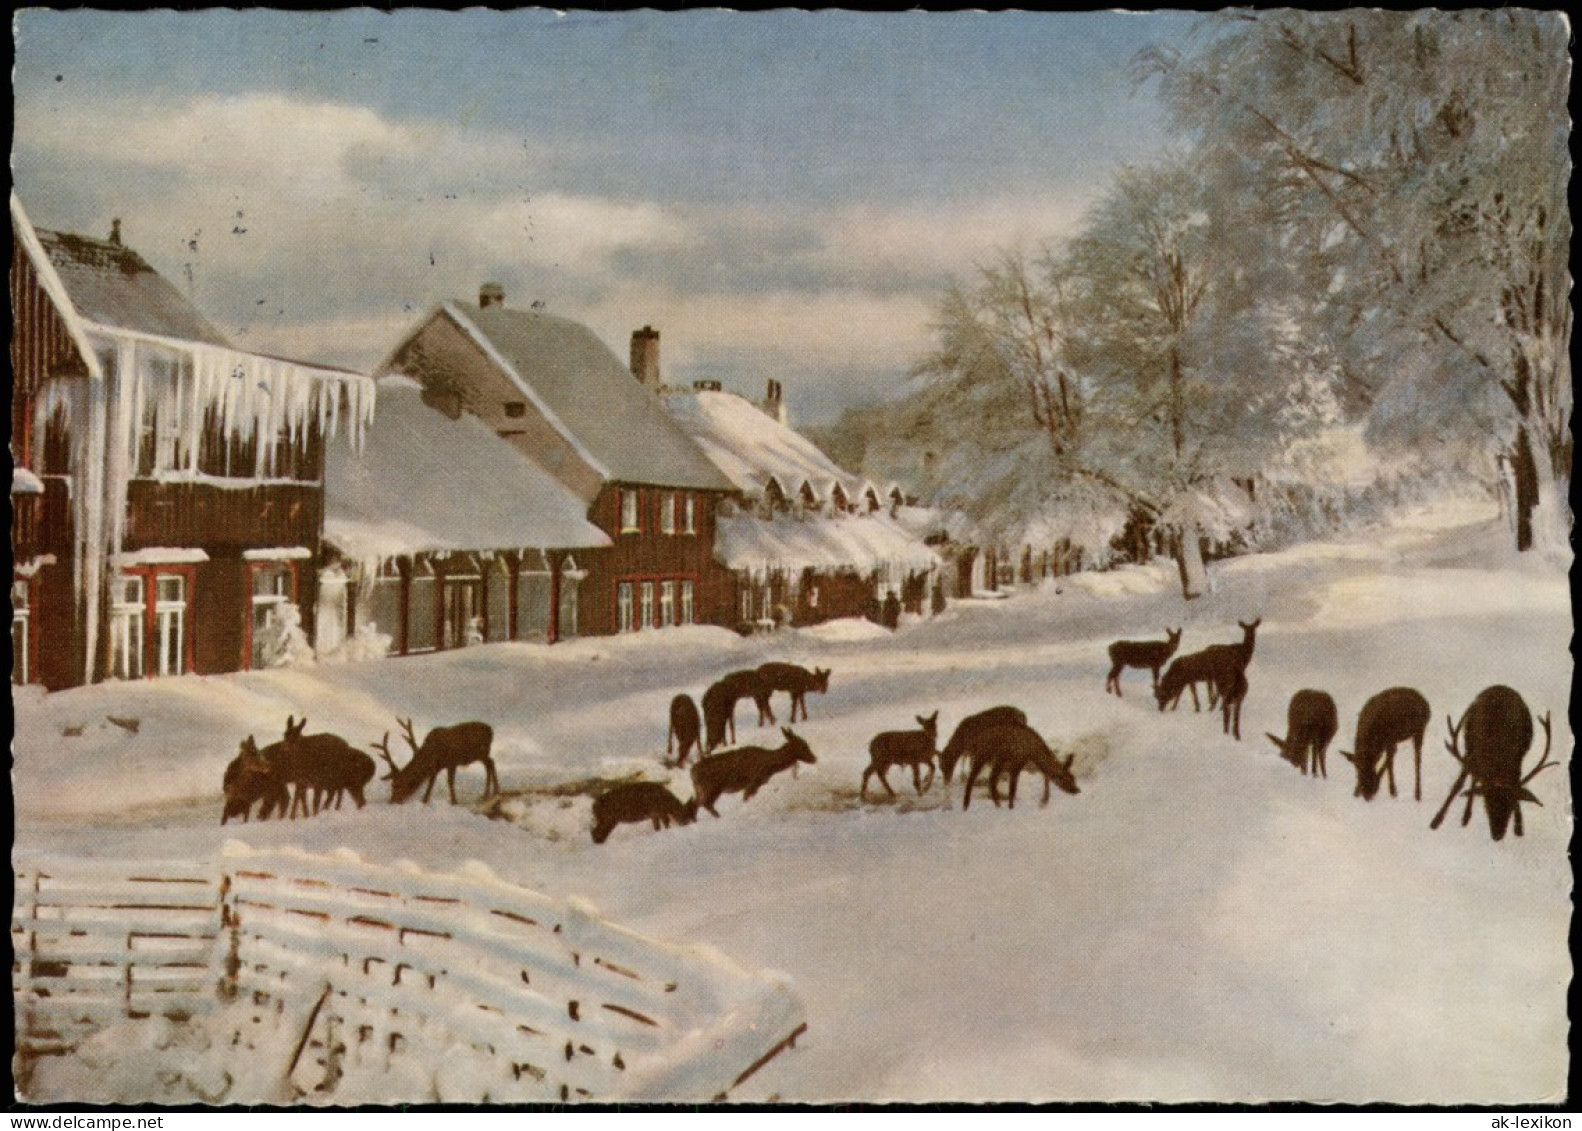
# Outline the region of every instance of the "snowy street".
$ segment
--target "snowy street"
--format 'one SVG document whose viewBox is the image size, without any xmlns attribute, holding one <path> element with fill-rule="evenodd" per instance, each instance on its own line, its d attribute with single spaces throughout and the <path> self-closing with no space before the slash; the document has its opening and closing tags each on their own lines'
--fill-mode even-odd
<svg viewBox="0 0 1582 1131">
<path fill-rule="evenodd" d="M 1213 563 L 1214 592 L 1186 605 L 1169 560 L 1027 586 L 1003 600 L 964 601 L 894 634 L 857 620 L 748 638 L 703 626 L 543 645 L 497 644 L 414 658 L 86 687 L 53 695 L 16 687 L 16 852 L 126 859 L 209 859 L 229 839 L 451 868 L 470 858 L 549 896 L 583 895 L 616 922 L 662 939 L 709 944 L 744 966 L 786 973 L 806 1007 L 808 1034 L 733 1096 L 744 1101 L 1156 1100 L 1514 1103 L 1558 1100 L 1565 1091 L 1569 907 L 1571 610 L 1563 569 L 1514 551 L 1491 506 L 1446 505 L 1343 540 Z M 553 787 L 641 773 L 686 799 L 692 784 L 662 763 L 669 698 L 771 659 L 834 669 L 829 688 L 795 727 L 819 761 L 776 778 L 749 803 L 732 794 L 690 827 L 621 826 L 602 847 L 589 840 L 589 796 Z M 276 741 L 289 714 L 365 749 L 387 732 L 402 759 L 396 716 L 427 728 L 472 719 L 490 722 L 505 798 L 481 808 L 482 769 L 462 769 L 453 807 L 440 780 L 430 805 L 390 806 L 387 783 L 373 782 L 368 805 L 303 820 L 219 824 L 221 773 L 244 737 Z M 1080 796 L 1055 792 L 1043 808 L 1038 775 L 1024 775 L 1014 812 L 979 798 L 961 812 L 962 777 L 916 796 L 908 773 L 889 771 L 897 800 L 857 797 L 869 738 L 939 710 L 940 745 L 964 716 L 1000 702 L 1019 705 L 1059 755 L 1074 754 Z M 1463 828 L 1459 800 L 1437 832 L 1427 827 L 1455 778 L 1445 725 L 1490 684 L 1508 684 L 1554 723 L 1553 768 L 1534 779 L 1522 836 L 1492 842 L 1481 806 Z M 1239 743 L 1222 733 L 1218 713 L 1156 710 L 1145 671 L 1126 671 L 1123 700 L 1104 693 L 1107 643 L 1184 626 L 1183 652 L 1238 639 L 1237 621 L 1261 617 Z M 1422 802 L 1414 802 L 1411 745 L 1396 754 L 1398 797 L 1354 798 L 1351 750 L 1358 708 L 1369 695 L 1397 684 L 1420 689 L 1434 710 L 1423 749 Z M 1284 733 L 1289 696 L 1308 686 L 1333 694 L 1341 716 L 1325 779 L 1305 777 L 1279 757 L 1264 732 Z M 780 744 L 745 701 L 735 712 L 740 743 Z"/>
</svg>

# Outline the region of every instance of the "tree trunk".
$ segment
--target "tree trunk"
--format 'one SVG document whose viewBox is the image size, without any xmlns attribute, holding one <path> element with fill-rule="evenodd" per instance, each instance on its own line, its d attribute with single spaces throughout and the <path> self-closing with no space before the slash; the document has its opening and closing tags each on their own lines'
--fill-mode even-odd
<svg viewBox="0 0 1582 1131">
<path fill-rule="evenodd" d="M 1181 531 L 1177 546 L 1177 562 L 1181 580 L 1184 600 L 1196 599 L 1208 591 L 1208 577 L 1201 549 L 1201 537 L 1195 523 L 1190 524 Z"/>
<path fill-rule="evenodd" d="M 1527 426 L 1518 426 L 1515 446 L 1511 458 L 1514 492 L 1516 550 L 1524 552 L 1533 548 L 1533 514 L 1539 502 L 1537 469 L 1529 438 Z"/>
</svg>

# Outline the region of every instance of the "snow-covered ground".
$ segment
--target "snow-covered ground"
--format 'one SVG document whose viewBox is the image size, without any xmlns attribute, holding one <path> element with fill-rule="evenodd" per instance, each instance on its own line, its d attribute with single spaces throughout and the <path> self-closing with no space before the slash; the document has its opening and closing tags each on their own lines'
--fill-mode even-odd
<svg viewBox="0 0 1582 1131">
<path fill-rule="evenodd" d="M 894 634 L 850 622 L 747 639 L 707 627 L 554 646 L 490 645 L 437 656 L 210 678 L 190 677 L 17 698 L 16 850 L 109 858 L 211 858 L 229 838 L 452 868 L 468 858 L 551 896 L 583 895 L 615 921 L 659 938 L 708 943 L 742 964 L 788 973 L 805 1005 L 810 1030 L 736 1096 L 816 1102 L 903 1100 L 1269 1100 L 1503 1103 L 1559 1099 L 1566 1082 L 1569 895 L 1570 599 L 1562 569 L 1515 556 L 1489 509 L 1442 507 L 1351 539 L 1214 564 L 1215 592 L 1184 606 L 1169 563 L 1047 582 L 999 601 L 964 602 Z M 830 689 L 797 727 L 819 758 L 746 802 L 730 795 L 715 818 L 661 832 L 627 824 L 600 847 L 588 838 L 589 797 L 553 785 L 642 773 L 690 794 L 690 783 L 662 765 L 669 697 L 771 658 L 834 668 Z M 370 806 L 297 821 L 219 825 L 221 772 L 244 735 L 278 739 L 288 713 L 366 745 L 411 715 L 419 729 L 476 717 L 493 723 L 505 801 L 476 810 L 482 771 L 460 773 L 461 804 L 390 806 L 376 781 Z M 997 703 L 1017 703 L 1057 750 L 1074 752 L 1082 793 L 1038 806 L 1039 783 L 1026 778 L 1014 812 L 934 789 L 921 798 L 892 770 L 899 803 L 857 798 L 869 737 L 938 709 L 944 735 L 966 714 Z M 1555 721 L 1554 755 L 1567 764 L 1535 779 L 1523 837 L 1492 842 L 1481 810 L 1462 828 L 1459 801 L 1439 831 L 1427 827 L 1454 779 L 1444 723 L 1489 684 L 1507 683 Z M 1221 734 L 1218 715 L 1155 711 L 1144 672 L 1126 673 L 1124 700 L 1104 693 L 1107 642 L 1185 625 L 1184 651 L 1240 637 L 1234 622 L 1262 617 L 1239 742 Z M 1418 687 L 1432 704 L 1420 803 L 1413 802 L 1410 748 L 1398 757 L 1399 798 L 1354 799 L 1348 761 L 1356 713 L 1369 694 L 1398 683 Z M 1327 780 L 1304 777 L 1278 757 L 1263 732 L 1283 733 L 1288 697 L 1303 686 L 1329 690 L 1342 713 Z M 779 743 L 743 703 L 737 715 L 742 742 Z M 65 1100 L 42 1070 L 31 1098 Z"/>
</svg>

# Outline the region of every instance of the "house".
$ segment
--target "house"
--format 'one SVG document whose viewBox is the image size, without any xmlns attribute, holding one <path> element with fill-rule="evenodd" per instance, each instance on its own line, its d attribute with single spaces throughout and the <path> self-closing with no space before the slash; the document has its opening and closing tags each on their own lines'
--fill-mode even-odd
<svg viewBox="0 0 1582 1131">
<path fill-rule="evenodd" d="M 332 655 L 349 639 L 385 636 L 397 655 L 505 640 L 555 641 L 578 633 L 580 566 L 576 555 L 612 544 L 610 538 L 586 520 L 583 501 L 470 413 L 451 417 L 425 403 L 423 389 L 407 377 L 389 376 L 378 384 L 378 416 L 370 423 L 360 449 L 343 440 L 331 443 L 326 454 L 324 556 L 316 641 L 321 656 Z"/>
<path fill-rule="evenodd" d="M 262 663 L 266 632 L 287 604 L 312 612 L 323 507 L 322 461 L 325 438 L 344 429 L 355 439 L 373 411 L 373 383 L 361 375 L 237 350 L 181 293 L 122 241 L 117 220 L 107 240 L 35 229 L 13 193 L 12 305 L 14 574 L 13 679 L 61 688 L 101 679 L 244 670 Z"/>
<path fill-rule="evenodd" d="M 898 518 L 904 499 L 896 487 L 881 489 L 839 467 L 813 443 L 789 427 L 782 384 L 770 380 L 762 403 L 720 389 L 718 382 L 698 382 L 692 390 L 669 389 L 663 398 L 674 419 L 738 490 L 736 501 L 726 504 L 717 523 L 716 556 L 736 576 L 736 618 L 743 627 L 817 623 L 834 618 L 875 613 L 892 592 L 908 611 L 923 613 L 940 558 Z"/>
<path fill-rule="evenodd" d="M 628 367 L 585 325 L 540 311 L 508 308 L 502 288 L 486 283 L 476 304 L 458 300 L 444 301 L 407 333 L 376 370 L 377 377 L 401 373 L 420 383 L 429 402 L 453 415 L 468 412 L 509 442 L 584 502 L 586 518 L 609 537 L 610 546 L 580 552 L 579 630 L 588 636 L 692 623 L 733 624 L 734 577 L 714 559 L 716 512 L 734 488 L 670 417 L 657 400 L 658 333 L 649 329 L 633 335 L 632 364 Z"/>
</svg>

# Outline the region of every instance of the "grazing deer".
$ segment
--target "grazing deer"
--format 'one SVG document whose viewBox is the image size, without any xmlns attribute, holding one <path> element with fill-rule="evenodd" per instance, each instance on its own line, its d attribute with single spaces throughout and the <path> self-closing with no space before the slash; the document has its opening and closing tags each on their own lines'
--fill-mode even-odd
<svg viewBox="0 0 1582 1131">
<path fill-rule="evenodd" d="M 787 743 L 776 749 L 747 746 L 703 757 L 693 765 L 691 771 L 696 803 L 718 818 L 714 803 L 725 793 L 742 792 L 744 801 L 749 800 L 776 774 L 801 762 L 812 764 L 817 761 L 806 742 L 787 728 L 781 727 Z"/>
<path fill-rule="evenodd" d="M 240 743 L 238 755 L 228 764 L 223 777 L 224 806 L 222 812 L 222 826 L 233 816 L 240 815 L 244 822 L 250 820 L 253 803 L 263 801 L 259 814 L 261 820 L 267 820 L 271 812 L 277 808 L 282 815 L 286 814 L 290 800 L 289 789 L 275 768 L 260 752 L 250 734 Z"/>
<path fill-rule="evenodd" d="M 806 695 L 811 691 L 823 694 L 827 693 L 831 670 L 815 668 L 811 671 L 792 663 L 764 663 L 756 670 L 770 692 L 785 691 L 791 695 L 791 714 L 788 721 L 794 723 L 797 719 L 797 708 L 801 709 L 803 721 L 807 719 Z"/>
<path fill-rule="evenodd" d="M 499 793 L 500 787 L 495 764 L 491 756 L 493 732 L 489 725 L 479 722 L 469 722 L 431 729 L 420 745 L 417 741 L 412 720 L 397 718 L 397 722 L 413 753 L 406 766 L 397 766 L 388 748 L 389 732 L 377 743 L 370 744 L 390 766 L 390 772 L 381 779 L 391 781 L 391 801 L 395 804 L 405 803 L 421 785 L 427 784 L 422 801 L 427 804 L 440 771 L 447 773 L 450 798 L 453 804 L 458 803 L 454 784 L 458 768 L 477 762 L 485 766 L 486 778 L 483 799 Z"/>
<path fill-rule="evenodd" d="M 1267 737 L 1275 744 L 1283 758 L 1298 768 L 1305 775 L 1311 770 L 1313 776 L 1327 777 L 1326 752 L 1338 729 L 1338 713 L 1333 698 L 1322 690 L 1303 689 L 1294 694 L 1288 706 L 1287 736 L 1282 739 L 1266 732 Z"/>
<path fill-rule="evenodd" d="M 689 695 L 679 694 L 672 698 L 669 710 L 669 728 L 667 734 L 667 755 L 671 754 L 673 744 L 679 743 L 680 751 L 675 766 L 685 766 L 688 752 L 697 747 L 700 757 L 702 752 L 700 744 L 701 722 L 698 708 Z"/>
<path fill-rule="evenodd" d="M 966 752 L 971 742 L 978 734 L 998 726 L 1011 725 L 1027 726 L 1027 720 L 1024 711 L 1012 706 L 996 706 L 963 719 L 939 754 L 939 765 L 947 785 L 952 782 L 954 770 L 958 761 Z"/>
<path fill-rule="evenodd" d="M 1112 666 L 1106 681 L 1106 689 L 1121 697 L 1120 678 L 1122 671 L 1127 667 L 1151 669 L 1152 685 L 1157 690 L 1161 668 L 1175 653 L 1181 641 L 1182 629 L 1171 630 L 1165 628 L 1166 641 L 1139 641 L 1123 640 L 1114 642 L 1109 646 L 1108 653 Z"/>
<path fill-rule="evenodd" d="M 304 733 L 307 721 L 288 716 L 283 741 L 266 748 L 262 753 L 293 788 L 289 814 L 293 819 L 300 808 L 304 816 L 316 815 L 332 797 L 338 807 L 342 792 L 350 792 L 359 808 L 364 805 L 363 790 L 375 771 L 374 761 L 338 736 L 327 733 L 308 735 Z"/>
<path fill-rule="evenodd" d="M 672 822 L 683 825 L 690 824 L 695 820 L 698 807 L 696 797 L 684 804 L 662 784 L 648 782 L 633 782 L 616 786 L 594 799 L 592 837 L 594 843 L 602 844 L 618 824 L 650 820 L 656 831 L 670 826 Z"/>
<path fill-rule="evenodd" d="M 734 708 L 741 698 L 752 698 L 758 709 L 760 727 L 767 721 L 774 724 L 775 720 L 769 701 L 770 690 L 756 670 L 743 670 L 728 674 L 705 690 L 702 703 L 705 732 L 704 752 L 708 753 L 725 743 L 728 728 L 731 743 L 736 741 L 736 729 L 734 723 Z"/>
<path fill-rule="evenodd" d="M 937 725 L 938 710 L 929 717 L 915 716 L 922 729 L 911 731 L 888 731 L 876 735 L 869 743 L 870 764 L 863 772 L 859 797 L 865 798 L 867 785 L 871 776 L 876 775 L 892 798 L 896 792 L 888 783 L 886 775 L 888 768 L 897 765 L 910 766 L 917 794 L 921 795 L 926 789 L 921 780 L 921 767 L 928 766 L 929 787 L 935 776 L 934 760 L 936 755 Z"/>
<path fill-rule="evenodd" d="M 1248 682 L 1245 670 L 1239 667 L 1229 667 L 1217 673 L 1214 687 L 1220 699 L 1224 733 L 1233 735 L 1236 740 L 1241 741 L 1239 728 L 1242 704 L 1248 691 Z"/>
<path fill-rule="evenodd" d="M 1508 686 L 1494 685 L 1479 693 L 1463 716 L 1459 726 L 1447 719 L 1450 737 L 1445 746 L 1462 768 L 1444 804 L 1429 825 L 1437 830 L 1454 798 L 1470 777 L 1462 826 L 1468 825 L 1476 796 L 1483 796 L 1493 841 L 1501 840 L 1513 818 L 1516 836 L 1524 835 L 1520 805 L 1524 801 L 1542 804 L 1527 786 L 1540 771 L 1560 763 L 1548 761 L 1552 737 L 1551 715 L 1547 714 L 1540 721 L 1546 736 L 1545 748 L 1539 764 L 1523 777 L 1520 766 L 1534 738 L 1533 717 L 1521 696 Z M 1459 746 L 1463 738 L 1467 747 L 1464 755 Z"/>
<path fill-rule="evenodd" d="M 1397 687 L 1382 691 L 1365 702 L 1358 719 L 1355 740 L 1356 752 L 1339 751 L 1356 768 L 1357 782 L 1354 794 L 1370 801 L 1378 791 L 1381 779 L 1387 775 L 1391 797 L 1397 796 L 1394 770 L 1394 761 L 1397 744 L 1409 739 L 1413 742 L 1416 785 L 1415 799 L 1421 801 L 1421 761 L 1424 736 L 1431 714 L 1429 704 L 1419 692 L 1411 688 Z"/>
<path fill-rule="evenodd" d="M 1232 670 L 1245 671 L 1253 656 L 1256 640 L 1256 632 L 1261 623 L 1261 617 L 1249 623 L 1237 621 L 1238 625 L 1243 631 L 1243 639 L 1240 643 L 1211 645 L 1199 654 L 1208 657 L 1208 661 L 1213 667 L 1217 678 L 1210 681 L 1210 710 L 1214 707 L 1220 684 L 1226 680 Z"/>
<path fill-rule="evenodd" d="M 1155 690 L 1156 700 L 1161 713 L 1168 707 L 1176 709 L 1184 692 L 1191 690 L 1195 711 L 1201 709 L 1197 691 L 1197 683 L 1206 683 L 1213 697 L 1216 675 L 1220 667 L 1212 654 L 1206 650 L 1178 657 L 1170 663 Z M 1216 705 L 1211 696 L 1210 710 Z"/>
<path fill-rule="evenodd" d="M 1027 726 L 1004 725 L 980 731 L 970 742 L 968 754 L 971 764 L 966 777 L 962 810 L 969 808 L 972 790 L 981 771 L 988 767 L 991 799 L 996 806 L 1000 805 L 999 782 L 1003 775 L 1010 775 L 1008 806 L 1013 809 L 1020 774 L 1030 764 L 1045 776 L 1045 788 L 1041 804 L 1048 805 L 1051 782 L 1063 791 L 1073 795 L 1081 793 L 1071 769 L 1074 759 L 1074 752 L 1062 763 L 1037 733 Z"/>
</svg>

